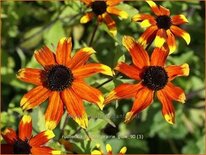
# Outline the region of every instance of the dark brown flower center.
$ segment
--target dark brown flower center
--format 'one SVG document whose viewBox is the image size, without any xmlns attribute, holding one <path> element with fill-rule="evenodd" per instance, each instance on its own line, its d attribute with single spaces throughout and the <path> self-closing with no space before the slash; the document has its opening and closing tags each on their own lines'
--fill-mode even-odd
<svg viewBox="0 0 206 155">
<path fill-rule="evenodd" d="M 71 86 L 71 85 L 73 81 L 73 75 L 71 71 L 68 67 L 61 65 L 55 65 L 53 66 L 47 70 L 46 77 L 46 85 L 48 88 L 49 89 L 53 91 L 61 91 L 70 86 Z"/>
<path fill-rule="evenodd" d="M 106 13 L 106 10 L 107 6 L 105 1 L 94 1 L 96 2 L 92 2 L 91 6 L 92 10 L 96 15 L 100 15 L 104 13 L 105 11 Z"/>
<path fill-rule="evenodd" d="M 161 28 L 166 30 L 169 29 L 172 24 L 171 22 L 171 18 L 168 16 L 164 15 L 162 16 L 158 16 L 156 19 L 157 25 L 160 30 Z"/>
<path fill-rule="evenodd" d="M 15 154 L 29 154 L 31 153 L 30 149 L 31 151 L 31 147 L 28 143 L 28 140 L 24 141 L 23 141 L 20 139 L 18 139 L 14 144 L 14 149 L 13 147 L 14 153 Z"/>
<path fill-rule="evenodd" d="M 152 90 L 155 90 L 156 91 L 164 88 L 168 81 L 168 77 L 167 73 L 163 67 L 159 66 L 150 66 L 146 68 L 144 72 L 142 77 L 143 83 L 145 86 Z"/>
</svg>

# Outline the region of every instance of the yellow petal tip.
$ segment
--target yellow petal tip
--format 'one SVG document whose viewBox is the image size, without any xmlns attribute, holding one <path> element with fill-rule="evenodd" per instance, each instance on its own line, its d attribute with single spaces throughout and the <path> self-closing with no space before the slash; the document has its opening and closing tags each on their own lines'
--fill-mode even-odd
<svg viewBox="0 0 206 155">
<path fill-rule="evenodd" d="M 185 64 L 182 65 L 181 68 L 182 66 L 184 76 L 188 76 L 189 74 L 190 68 L 189 70 L 189 65 L 185 63 Z"/>
<path fill-rule="evenodd" d="M 106 144 L 106 148 L 107 152 L 112 152 L 112 148 L 110 144 Z"/>
<path fill-rule="evenodd" d="M 165 119 L 168 123 L 173 125 L 175 123 L 174 120 L 174 114 L 172 113 L 170 114 L 165 114 L 164 117 Z"/>
<path fill-rule="evenodd" d="M 22 118 L 23 123 L 30 123 L 31 121 L 31 117 L 28 115 L 24 115 Z"/>
<path fill-rule="evenodd" d="M 46 128 L 50 130 L 52 130 L 56 127 L 57 123 L 54 121 L 46 121 Z"/>
<path fill-rule="evenodd" d="M 54 136 L 55 138 L 55 136 L 52 130 L 46 130 L 44 134 L 45 134 L 45 135 L 48 139 L 52 139 Z"/>
<path fill-rule="evenodd" d="M 55 154 L 61 154 L 61 151 L 55 150 L 54 150 L 50 153 Z"/>
<path fill-rule="evenodd" d="M 120 152 L 121 154 L 125 154 L 127 150 L 127 149 L 128 148 L 125 147 L 121 148 Z"/>
</svg>

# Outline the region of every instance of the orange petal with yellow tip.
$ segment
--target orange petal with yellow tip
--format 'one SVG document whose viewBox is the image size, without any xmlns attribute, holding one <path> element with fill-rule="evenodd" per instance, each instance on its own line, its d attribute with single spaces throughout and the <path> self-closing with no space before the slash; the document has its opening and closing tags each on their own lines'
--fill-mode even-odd
<svg viewBox="0 0 206 155">
<path fill-rule="evenodd" d="M 172 24 L 175 25 L 179 25 L 183 24 L 188 23 L 188 21 L 186 17 L 185 16 L 181 14 L 182 15 L 175 15 L 171 17 Z"/>
<path fill-rule="evenodd" d="M 35 51 L 34 55 L 36 59 L 44 68 L 48 66 L 55 65 L 56 63 L 55 58 L 55 54 L 46 46 L 40 49 Z"/>
<path fill-rule="evenodd" d="M 157 4 L 156 6 L 156 3 L 151 0 L 146 0 L 147 4 L 148 3 L 152 10 L 154 14 L 158 16 L 162 15 L 162 13 L 159 8 Z"/>
<path fill-rule="evenodd" d="M 132 57 L 132 60 L 136 67 L 139 67 L 137 68 L 141 69 L 146 66 L 149 66 L 150 62 L 149 61 L 149 57 L 147 53 L 142 46 L 141 46 L 134 40 L 135 39 L 129 36 L 124 36 L 122 40 L 123 45 L 125 46 L 130 53 Z"/>
<path fill-rule="evenodd" d="M 51 139 L 55 137 L 55 136 L 52 130 L 47 130 L 45 131 L 44 131 L 31 138 L 29 142 L 30 146 L 35 147 L 41 146 L 42 145 L 46 143 Z"/>
<path fill-rule="evenodd" d="M 149 20 L 153 22 L 151 23 L 156 23 L 155 19 L 152 15 L 148 14 L 137 14 L 132 17 L 132 21 L 139 22 L 145 20 Z"/>
<path fill-rule="evenodd" d="M 24 109 L 27 110 L 37 106 L 42 103 L 49 97 L 50 93 L 50 91 L 46 88 L 42 86 L 38 86 L 36 87 L 31 90 L 26 94 L 23 96 L 20 102 L 20 106 Z"/>
<path fill-rule="evenodd" d="M 75 120 L 81 127 L 85 129 L 86 127 L 87 129 L 88 123 L 88 119 L 83 103 L 81 98 L 71 89 L 66 89 L 61 93 L 61 97 L 63 101 L 66 106 L 67 111 L 71 118 Z"/>
<path fill-rule="evenodd" d="M 169 79 L 169 81 L 170 81 L 179 76 L 188 76 L 189 74 L 189 69 L 190 71 L 189 66 L 189 65 L 185 63 L 185 64 L 179 66 L 173 65 L 166 67 L 165 68 L 166 71 L 168 75 Z"/>
<path fill-rule="evenodd" d="M 91 64 L 87 64 L 79 68 L 72 70 L 72 71 L 74 78 L 79 79 L 85 78 L 95 74 L 97 73 L 101 73 L 109 76 L 113 76 L 114 73 L 113 72 L 110 67 L 107 66 L 102 64 L 94 63 L 89 63 Z"/>
<path fill-rule="evenodd" d="M 131 111 L 126 114 L 125 119 L 125 123 L 127 123 L 131 121 L 136 115 L 147 107 L 151 104 L 153 100 L 154 92 L 146 87 L 142 85 L 141 84 L 141 88 L 137 91 L 135 98 L 135 102 L 133 104 Z"/>
<path fill-rule="evenodd" d="M 162 67 L 164 66 L 169 52 L 165 49 L 163 47 L 161 48 L 155 48 L 152 53 L 151 58 L 151 66 L 162 66 Z"/>
<path fill-rule="evenodd" d="M 81 67 L 86 64 L 89 58 L 92 54 L 96 53 L 93 48 L 88 47 L 84 47 L 86 48 L 83 48 L 77 51 L 77 53 L 73 56 L 71 60 L 68 64 L 68 67 L 72 69 L 77 69 L 75 68 Z"/>
<path fill-rule="evenodd" d="M 162 47 L 163 45 L 166 41 L 166 33 L 164 29 L 159 29 L 156 34 L 156 36 L 154 40 L 154 46 L 157 47 Z"/>
<path fill-rule="evenodd" d="M 107 7 L 107 12 L 111 14 L 113 14 L 119 16 L 124 19 L 128 18 L 128 14 L 126 12 L 119 9 L 115 7 Z"/>
<path fill-rule="evenodd" d="M 81 98 L 90 102 L 94 103 L 99 106 L 99 107 L 102 111 L 103 107 L 104 98 L 101 92 L 97 89 L 88 85 L 84 82 L 83 81 L 79 81 L 75 80 L 74 82 L 73 80 L 72 87 L 73 91 Z"/>
<path fill-rule="evenodd" d="M 90 12 L 86 13 L 82 18 L 81 16 L 80 23 L 85 24 L 83 23 L 87 23 L 93 19 L 94 15 L 94 13 L 93 12 Z"/>
<path fill-rule="evenodd" d="M 72 42 L 71 38 L 67 38 L 65 37 L 61 39 L 60 40 L 58 43 L 57 49 L 56 52 L 56 59 L 58 63 L 58 64 L 67 65 L 71 59 Z"/>
<path fill-rule="evenodd" d="M 112 148 L 110 144 L 106 144 L 106 148 L 107 152 L 108 153 L 112 154 Z"/>
<path fill-rule="evenodd" d="M 170 52 L 170 54 L 174 52 L 176 49 L 176 43 L 175 38 L 172 32 L 168 29 L 166 32 L 167 36 L 167 42 Z"/>
<path fill-rule="evenodd" d="M 102 16 L 102 18 L 104 22 L 107 26 L 111 34 L 114 36 L 117 34 L 116 24 L 114 20 L 112 18 L 108 13 L 104 13 Z"/>
<path fill-rule="evenodd" d="M 39 69 L 27 68 L 22 68 L 24 69 L 20 69 L 17 74 L 17 78 L 25 82 L 37 85 L 42 85 L 42 73 L 43 71 Z"/>
<path fill-rule="evenodd" d="M 124 0 L 106 0 L 106 4 L 110 6 L 113 6 L 118 4 Z"/>
<path fill-rule="evenodd" d="M 118 64 L 115 68 L 117 70 L 127 76 L 131 78 L 136 80 L 140 80 L 140 76 L 141 70 L 137 68 L 137 67 L 133 65 L 129 65 L 125 63 L 122 62 Z"/>
<path fill-rule="evenodd" d="M 162 114 L 167 122 L 171 124 L 174 124 L 175 122 L 175 112 L 174 107 L 170 98 L 165 92 L 164 89 L 162 90 L 157 91 L 157 96 L 160 101 L 162 104 Z"/>
<path fill-rule="evenodd" d="M 19 124 L 19 138 L 24 141 L 30 139 L 32 134 L 32 120 L 30 116 L 28 115 L 24 115 L 21 120 Z"/>
<path fill-rule="evenodd" d="M 60 92 L 54 91 L 53 93 L 52 91 L 50 98 L 49 96 L 49 101 L 48 106 L 45 113 L 46 126 L 48 130 L 49 129 L 52 130 L 57 126 L 61 119 L 64 111 L 63 107 L 63 103 L 60 97 Z"/>
<path fill-rule="evenodd" d="M 15 131 L 11 128 L 6 128 L 1 134 L 5 141 L 9 144 L 14 144 L 17 139 L 17 136 Z"/>
<path fill-rule="evenodd" d="M 33 154 L 37 154 L 35 155 L 40 154 L 38 155 L 43 154 L 61 154 L 61 151 L 53 150 L 52 148 L 45 146 L 39 146 L 37 147 L 32 147 L 31 150 L 32 155 Z"/>
<path fill-rule="evenodd" d="M 170 10 L 160 5 L 159 8 L 160 11 L 162 16 L 170 16 Z"/>
</svg>

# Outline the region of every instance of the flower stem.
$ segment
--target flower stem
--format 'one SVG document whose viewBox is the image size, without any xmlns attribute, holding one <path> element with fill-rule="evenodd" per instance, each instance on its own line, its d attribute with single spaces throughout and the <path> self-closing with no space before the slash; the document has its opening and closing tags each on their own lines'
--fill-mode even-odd
<svg viewBox="0 0 206 155">
<path fill-rule="evenodd" d="M 98 23 L 97 23 L 93 31 L 89 44 L 89 46 L 92 46 L 93 41 L 98 28 Z"/>
</svg>

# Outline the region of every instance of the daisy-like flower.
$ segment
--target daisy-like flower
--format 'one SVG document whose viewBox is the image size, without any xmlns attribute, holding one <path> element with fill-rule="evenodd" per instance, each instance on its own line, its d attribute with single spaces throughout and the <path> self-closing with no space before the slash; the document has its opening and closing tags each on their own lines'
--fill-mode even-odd
<svg viewBox="0 0 206 155">
<path fill-rule="evenodd" d="M 123 39 L 123 44 L 127 49 L 131 55 L 133 64 L 129 65 L 123 62 L 117 65 L 115 69 L 127 76 L 140 82 L 136 84 L 122 84 L 117 87 L 109 93 L 105 100 L 105 104 L 107 104 L 113 100 L 134 97 L 135 99 L 131 111 L 127 113 L 125 118 L 125 122 L 129 122 L 131 120 L 140 112 L 151 104 L 153 100 L 155 93 L 157 94 L 157 97 L 162 104 L 162 113 L 167 122 L 171 124 L 175 123 L 175 112 L 172 101 L 175 100 L 184 103 L 186 98 L 183 90 L 179 87 L 175 86 L 172 82 L 173 79 L 179 76 L 189 76 L 189 68 L 188 64 L 185 64 L 177 66 L 173 65 L 169 66 L 165 66 L 166 59 L 169 53 L 168 51 L 163 48 L 155 48 L 152 54 L 150 59 L 147 52 L 145 51 L 143 47 L 138 44 L 132 37 L 126 36 Z"/>
<path fill-rule="evenodd" d="M 18 137 L 15 131 L 11 128 L 4 129 L 6 130 L 0 134 L 2 135 L 2 136 L 7 143 L 7 144 L 2 146 L 2 150 L 3 150 L 8 153 L 19 154 L 60 154 L 60 151 L 55 150 L 47 146 L 42 146 L 55 136 L 53 132 L 51 130 L 47 130 L 42 132 L 38 134 L 33 137 L 32 134 L 32 120 L 30 116 L 28 115 L 24 115 L 21 120 L 19 124 L 18 133 Z M 5 150 L 4 147 L 9 148 L 9 150 Z M 10 146 L 11 147 L 6 147 L 6 146 Z"/>
<path fill-rule="evenodd" d="M 152 1 L 149 0 L 145 2 L 147 2 L 151 8 L 155 16 L 153 16 L 149 14 L 138 14 L 133 17 L 132 20 L 136 22 L 141 22 L 140 25 L 145 28 L 147 28 L 143 34 L 139 37 L 138 42 L 145 47 L 149 44 L 154 41 L 154 46 L 157 47 L 162 47 L 164 43 L 166 43 L 170 49 L 170 53 L 175 52 L 176 48 L 175 36 L 182 37 L 186 42 L 188 45 L 190 42 L 190 36 L 189 34 L 178 26 L 183 24 L 188 23 L 188 21 L 185 16 L 181 14 L 179 15 L 175 15 L 170 17 L 170 10 L 162 6 L 157 5 Z"/>
<path fill-rule="evenodd" d="M 97 105 L 102 110 L 104 99 L 102 94 L 99 90 L 88 85 L 84 82 L 84 78 L 85 78 L 97 73 L 101 73 L 107 75 L 112 76 L 113 72 L 108 66 L 102 64 L 96 63 L 92 63 L 88 64 L 87 62 L 91 54 L 96 53 L 92 48 L 86 47 L 79 50 L 77 52 L 72 58 L 71 53 L 72 45 L 71 38 L 62 38 L 59 42 L 57 48 L 55 55 L 48 47 L 43 47 L 42 49 L 35 51 L 35 57 L 38 62 L 43 66 L 43 69 L 38 69 L 28 68 L 20 69 L 17 76 L 20 80 L 37 85 L 37 86 L 24 95 L 20 102 L 21 107 L 26 110 L 31 109 L 39 105 L 49 98 L 49 101 L 47 109 L 45 113 L 46 127 L 49 129 L 54 129 L 59 122 L 64 112 L 64 106 L 68 113 L 82 128 L 86 128 L 88 125 L 88 118 L 83 104 L 83 100 L 86 100 Z"/>
<path fill-rule="evenodd" d="M 117 32 L 116 25 L 115 21 L 112 19 L 111 14 L 116 15 L 120 17 L 125 19 L 128 18 L 128 14 L 124 11 L 120 10 L 121 9 L 116 8 L 116 5 L 120 3 L 122 0 L 86 0 L 80 0 L 82 1 L 89 7 L 91 7 L 92 11 L 87 13 L 80 19 L 80 23 L 86 23 L 90 21 L 96 16 L 98 20 L 98 22 L 104 22 L 107 26 L 112 35 L 114 35 L 115 36 Z"/>
<path fill-rule="evenodd" d="M 104 152 L 100 149 L 100 145 L 95 146 L 98 148 L 94 150 L 93 150 L 91 154 L 94 155 L 103 155 L 106 153 L 102 153 Z M 106 147 L 107 155 L 112 155 L 113 154 L 111 145 L 109 144 L 107 144 Z M 124 155 L 126 153 L 127 149 L 126 147 L 122 147 L 119 153 L 117 154 L 121 155 Z"/>
</svg>

